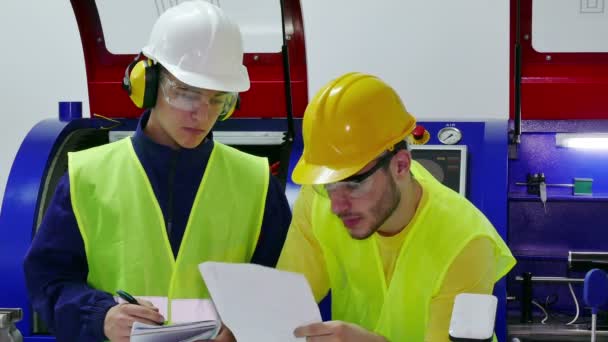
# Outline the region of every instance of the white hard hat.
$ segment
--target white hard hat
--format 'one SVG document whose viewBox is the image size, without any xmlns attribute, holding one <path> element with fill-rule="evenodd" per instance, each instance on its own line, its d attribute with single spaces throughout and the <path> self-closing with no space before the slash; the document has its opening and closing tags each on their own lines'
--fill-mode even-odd
<svg viewBox="0 0 608 342">
<path fill-rule="evenodd" d="M 159 63 L 180 81 L 193 87 L 232 92 L 240 92 L 248 90 L 250 86 L 247 70 L 243 64 L 243 47 L 241 34 L 238 26 L 218 7 L 205 1 L 197 0 L 181 3 L 165 11 L 157 20 L 152 30 L 148 44 L 142 50 L 143 54 Z"/>
</svg>

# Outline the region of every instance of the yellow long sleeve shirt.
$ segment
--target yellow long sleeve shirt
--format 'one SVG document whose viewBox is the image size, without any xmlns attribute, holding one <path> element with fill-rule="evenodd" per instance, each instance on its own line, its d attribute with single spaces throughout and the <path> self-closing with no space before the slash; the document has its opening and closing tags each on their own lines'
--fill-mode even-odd
<svg viewBox="0 0 608 342">
<path fill-rule="evenodd" d="M 450 266 L 439 292 L 431 301 L 430 314 L 425 336 L 425 341 L 433 342 L 440 341 L 449 341 L 448 332 L 454 298 L 458 294 L 463 292 L 488 294 L 492 293 L 496 271 L 494 247 L 492 241 L 486 238 L 478 238 L 471 241 Z M 318 302 L 326 296 L 330 288 L 330 283 L 324 258 L 320 244 L 314 236 L 311 221 L 313 190 L 310 186 L 303 186 L 295 203 L 292 222 L 289 231 L 277 268 L 304 274 L 311 286 L 315 298 Z M 386 283 L 390 283 L 397 258 L 409 230 L 405 229 L 396 235 L 389 237 L 385 237 L 377 234 L 377 241 L 383 265 Z"/>
</svg>

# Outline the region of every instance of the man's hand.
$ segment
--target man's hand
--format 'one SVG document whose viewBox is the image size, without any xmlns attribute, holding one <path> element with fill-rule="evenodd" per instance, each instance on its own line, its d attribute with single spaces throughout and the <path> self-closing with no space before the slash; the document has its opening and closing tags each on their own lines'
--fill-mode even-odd
<svg viewBox="0 0 608 342">
<path fill-rule="evenodd" d="M 126 303 L 116 305 L 108 310 L 104 322 L 104 334 L 110 341 L 119 342 L 129 342 L 131 329 L 134 322 L 139 322 L 152 325 L 156 325 L 163 324 L 165 318 L 159 313 L 158 308 L 154 307 L 150 302 L 138 298 L 138 302 L 142 305 L 126 304 Z"/>
<path fill-rule="evenodd" d="M 340 342 L 344 341 L 353 342 L 389 342 L 385 338 L 368 331 L 356 325 L 340 321 L 332 321 L 328 322 L 316 323 L 296 328 L 293 334 L 297 337 L 306 337 L 306 341 L 311 342 Z"/>
</svg>

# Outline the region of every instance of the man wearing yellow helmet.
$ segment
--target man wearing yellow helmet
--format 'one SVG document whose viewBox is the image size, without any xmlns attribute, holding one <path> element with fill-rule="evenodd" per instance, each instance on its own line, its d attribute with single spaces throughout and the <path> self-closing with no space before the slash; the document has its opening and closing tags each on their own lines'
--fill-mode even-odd
<svg viewBox="0 0 608 342">
<path fill-rule="evenodd" d="M 454 298 L 459 292 L 491 293 L 495 282 L 507 273 L 515 262 L 508 248 L 485 216 L 463 197 L 441 184 L 412 159 L 404 141 L 415 126 L 415 119 L 406 109 L 394 90 L 377 77 L 358 73 L 350 73 L 333 80 L 319 91 L 307 107 L 303 123 L 304 151 L 293 172 L 292 179 L 303 186 L 295 205 L 291 227 L 277 268 L 303 273 L 311 284 L 316 299 L 321 300 L 331 289 L 333 321 L 298 327 L 293 334 L 299 337 L 308 337 L 310 341 L 447 341 L 449 321 Z"/>
<path fill-rule="evenodd" d="M 123 85 L 138 107 L 145 108 L 133 137 L 90 149 L 69 154 L 69 170 L 60 183 L 25 259 L 25 272 L 29 295 L 33 306 L 59 341 L 129 341 L 133 322 L 153 324 L 188 316 L 183 307 L 196 312 L 205 307 L 209 294 L 198 270 L 197 264 L 205 261 L 248 262 L 275 266 L 292 216 L 281 184 L 271 176 L 267 159 L 247 154 L 213 140 L 212 129 L 218 119 L 226 119 L 234 109 L 238 92 L 246 91 L 250 85 L 248 73 L 243 63 L 243 44 L 239 27 L 222 9 L 206 1 L 183 1 L 167 10 L 155 21 L 148 43 L 142 50 L 143 60 L 136 59 L 127 69 Z M 138 303 L 118 303 L 113 296 L 119 288 L 137 296 Z M 235 340 L 230 332 L 225 328 L 216 339 L 223 342 Z M 146 298 L 160 304 L 155 308 Z M 167 310 L 161 315 L 160 306 Z"/>
</svg>

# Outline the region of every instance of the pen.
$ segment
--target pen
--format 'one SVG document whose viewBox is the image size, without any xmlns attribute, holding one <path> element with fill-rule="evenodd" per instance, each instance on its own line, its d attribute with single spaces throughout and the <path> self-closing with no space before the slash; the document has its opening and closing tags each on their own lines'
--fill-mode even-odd
<svg viewBox="0 0 608 342">
<path fill-rule="evenodd" d="M 130 304 L 139 305 L 141 305 L 134 297 L 125 291 L 123 290 L 117 290 L 116 293 L 118 296 L 126 301 Z M 164 322 L 157 323 L 160 325 L 166 325 L 167 323 L 166 321 Z"/>
<path fill-rule="evenodd" d="M 121 290 L 117 290 L 117 295 L 131 304 L 140 305 L 140 303 L 131 295 L 125 291 Z"/>
</svg>

